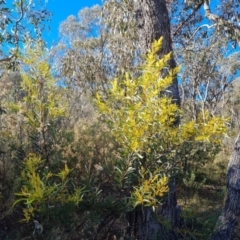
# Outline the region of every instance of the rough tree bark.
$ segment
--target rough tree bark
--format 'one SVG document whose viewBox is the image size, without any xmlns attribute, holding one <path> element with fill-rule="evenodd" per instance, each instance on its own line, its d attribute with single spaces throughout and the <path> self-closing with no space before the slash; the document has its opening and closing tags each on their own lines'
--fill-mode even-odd
<svg viewBox="0 0 240 240">
<path fill-rule="evenodd" d="M 135 236 L 138 240 L 169 239 L 173 240 L 176 239 L 174 228 L 178 227 L 179 223 L 179 208 L 177 205 L 175 181 L 173 178 L 169 184 L 169 193 L 165 203 L 154 211 L 149 207 L 140 207 L 136 209 L 134 214 Z M 170 28 L 170 21 L 165 0 L 135 0 L 134 2 L 139 34 L 141 52 L 146 53 L 153 41 L 163 36 L 163 46 L 159 53 L 160 58 L 164 55 L 172 51 L 172 42 Z M 177 79 L 175 78 L 172 84 L 167 91 L 175 102 L 180 106 L 180 97 L 178 87 Z M 169 63 L 169 67 L 173 69 L 176 65 L 173 55 Z M 167 227 L 162 223 L 167 220 L 170 224 L 170 228 Z M 164 221 L 159 221 L 160 218 Z"/>
<path fill-rule="evenodd" d="M 217 232 L 211 236 L 211 240 L 235 240 L 240 239 L 240 183 L 240 132 L 235 143 L 229 163 L 227 173 L 227 196 L 225 201 L 225 205 L 219 218 L 217 226 Z"/>
<path fill-rule="evenodd" d="M 163 36 L 163 46 L 159 53 L 160 58 L 165 55 L 172 51 L 172 43 L 170 27 L 170 21 L 168 11 L 166 5 L 166 0 L 135 0 L 135 11 L 137 20 L 139 37 L 140 41 L 140 48 L 142 53 L 146 53 L 150 47 L 153 41 Z M 180 104 L 180 97 L 178 87 L 177 79 L 175 78 L 172 84 L 169 89 L 171 92 L 171 96 L 179 106 Z M 176 65 L 173 55 L 169 63 L 169 67 L 172 68 L 176 67 Z"/>
</svg>

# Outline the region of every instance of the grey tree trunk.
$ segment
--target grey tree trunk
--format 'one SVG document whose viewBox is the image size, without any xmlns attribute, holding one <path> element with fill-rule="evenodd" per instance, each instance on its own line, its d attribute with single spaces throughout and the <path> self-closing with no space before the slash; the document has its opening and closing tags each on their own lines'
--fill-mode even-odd
<svg viewBox="0 0 240 240">
<path fill-rule="evenodd" d="M 173 240 L 177 238 L 173 229 L 179 226 L 179 216 L 180 210 L 177 205 L 175 181 L 173 177 L 169 184 L 169 192 L 165 203 L 154 211 L 149 207 L 138 207 L 135 211 L 134 221 L 135 237 L 139 240 L 148 240 L 161 239 L 165 240 L 169 239 Z M 141 52 L 146 53 L 153 41 L 163 36 L 163 46 L 159 53 L 160 58 L 164 55 L 172 51 L 172 43 L 170 29 L 170 21 L 165 0 L 135 0 L 134 2 L 139 34 Z M 180 97 L 178 87 L 177 79 L 175 78 L 172 84 L 168 89 L 169 94 L 176 104 L 180 105 Z M 173 55 L 168 66 L 173 69 L 176 65 Z"/>
<path fill-rule="evenodd" d="M 170 21 L 166 4 L 166 0 L 134 0 L 135 7 L 135 11 L 137 20 L 139 37 L 140 41 L 140 48 L 142 53 L 146 53 L 151 46 L 152 42 L 157 39 L 157 40 L 161 37 L 163 37 L 163 46 L 159 53 L 160 58 L 165 55 L 172 51 L 172 42 L 170 28 Z M 172 84 L 169 89 L 171 92 L 171 96 L 176 103 L 180 106 L 180 97 L 178 87 L 177 79 L 175 78 Z M 169 63 L 169 68 L 174 68 L 176 65 L 173 55 Z"/>
<path fill-rule="evenodd" d="M 218 220 L 217 229 L 216 233 L 212 235 L 211 240 L 235 240 L 240 239 L 240 132 L 234 145 L 234 146 L 228 167 L 227 174 L 227 196 L 225 201 L 225 205 L 222 211 L 222 213 Z"/>
</svg>

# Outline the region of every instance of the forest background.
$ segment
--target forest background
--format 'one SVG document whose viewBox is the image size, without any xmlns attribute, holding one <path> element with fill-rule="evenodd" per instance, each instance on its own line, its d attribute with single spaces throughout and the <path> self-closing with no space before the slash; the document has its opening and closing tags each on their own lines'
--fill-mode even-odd
<svg viewBox="0 0 240 240">
<path fill-rule="evenodd" d="M 59 38 L 50 42 L 48 33 L 51 20 L 51 2 L 48 6 L 44 1 L 33 1 L 15 0 L 11 3 L 1 0 L 0 5 L 1 52 L 0 65 L 0 177 L 0 239 L 213 239 L 238 239 L 240 235 L 238 187 L 239 151 L 237 136 L 239 129 L 239 1 L 184 1 L 144 0 L 139 2 L 128 0 L 109 0 L 89 8 L 80 9 L 78 16 L 70 15 L 59 25 Z M 154 25 L 154 21 L 163 24 L 160 30 Z M 56 11 L 62 11 L 63 3 Z"/>
</svg>

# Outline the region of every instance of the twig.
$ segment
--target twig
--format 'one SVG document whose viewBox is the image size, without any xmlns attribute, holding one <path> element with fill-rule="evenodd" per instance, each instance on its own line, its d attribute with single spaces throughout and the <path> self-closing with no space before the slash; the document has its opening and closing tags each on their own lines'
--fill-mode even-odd
<svg viewBox="0 0 240 240">
<path fill-rule="evenodd" d="M 14 53 L 13 55 L 6 57 L 5 57 L 1 59 L 0 58 L 0 63 L 3 62 L 8 62 L 12 60 L 12 59 L 15 55 Z"/>
<path fill-rule="evenodd" d="M 173 34 L 174 37 L 180 29 L 185 25 L 188 20 L 189 22 L 190 17 L 191 19 L 192 17 L 196 12 L 197 11 L 199 10 L 203 3 L 202 1 L 194 10 L 193 8 L 193 12 L 179 25 Z"/>
</svg>

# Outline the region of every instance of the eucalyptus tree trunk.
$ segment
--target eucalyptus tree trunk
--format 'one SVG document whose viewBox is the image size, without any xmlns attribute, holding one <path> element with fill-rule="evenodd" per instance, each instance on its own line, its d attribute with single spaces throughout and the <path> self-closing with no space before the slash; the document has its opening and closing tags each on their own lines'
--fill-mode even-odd
<svg viewBox="0 0 240 240">
<path fill-rule="evenodd" d="M 140 42 L 140 48 L 142 53 L 146 53 L 149 49 L 153 41 L 157 40 L 161 37 L 163 37 L 163 45 L 159 52 L 159 56 L 160 58 L 165 55 L 172 51 L 172 43 L 170 27 L 170 21 L 166 4 L 166 0 L 134 0 L 135 7 L 135 11 L 137 20 L 138 27 L 138 31 Z M 180 106 L 180 97 L 178 87 L 177 79 L 175 78 L 172 84 L 169 88 L 170 92 L 171 92 L 171 96 L 176 103 Z M 169 67 L 172 68 L 176 67 L 176 64 L 173 55 L 169 63 Z"/>
<path fill-rule="evenodd" d="M 240 239 L 240 132 L 235 143 L 229 163 L 227 173 L 227 196 L 225 201 L 225 205 L 219 218 L 217 226 L 217 230 L 215 234 L 211 238 L 211 240 L 235 240 Z"/>
<path fill-rule="evenodd" d="M 177 205 L 175 179 L 174 180 L 174 175 L 169 184 L 169 192 L 165 203 L 157 208 L 155 210 L 149 207 L 138 207 L 135 211 L 134 221 L 135 231 L 135 236 L 138 240 L 169 239 L 173 240 L 177 238 L 173 229 L 179 226 L 179 216 L 180 210 Z M 134 3 L 136 17 L 136 21 L 138 25 L 138 29 L 140 42 L 140 48 L 142 53 L 146 53 L 150 47 L 153 41 L 163 36 L 163 45 L 158 54 L 160 58 L 172 51 L 172 42 L 170 28 L 170 21 L 165 0 L 135 0 Z M 172 84 L 166 92 L 173 100 L 176 104 L 180 105 L 180 99 L 177 80 L 175 77 Z M 168 66 L 173 69 L 176 65 L 173 54 Z"/>
</svg>

